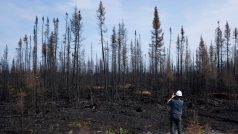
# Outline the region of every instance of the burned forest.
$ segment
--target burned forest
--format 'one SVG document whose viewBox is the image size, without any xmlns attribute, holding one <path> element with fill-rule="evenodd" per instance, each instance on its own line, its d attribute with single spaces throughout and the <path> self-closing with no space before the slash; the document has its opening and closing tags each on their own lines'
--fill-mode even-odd
<svg viewBox="0 0 238 134">
<path fill-rule="evenodd" d="M 17 44 L 7 44 L 1 49 L 0 66 L 0 133 L 7 134 L 45 134 L 49 133 L 70 134 L 135 134 L 139 133 L 148 134 L 167 134 L 169 130 L 169 108 L 167 101 L 173 93 L 180 89 L 183 93 L 184 106 L 183 111 L 183 131 L 187 134 L 211 134 L 215 133 L 238 134 L 238 32 L 237 28 L 230 27 L 229 19 L 224 25 L 218 20 L 211 25 L 216 27 L 213 31 L 214 40 L 206 40 L 201 34 L 199 44 L 190 44 L 190 36 L 186 31 L 186 26 L 181 26 L 178 32 L 172 28 L 164 30 L 161 18 L 160 9 L 155 6 L 151 10 L 150 30 L 150 44 L 145 44 L 142 40 L 144 35 L 136 30 L 128 30 L 127 22 L 123 20 L 114 24 L 112 28 L 108 25 L 107 8 L 101 0 L 94 3 L 97 7 L 93 14 L 96 19 L 94 32 L 97 33 L 98 39 L 97 44 L 85 42 L 85 38 L 90 40 L 90 36 L 84 37 L 87 30 L 84 13 L 76 6 L 72 9 L 72 13 L 62 14 L 64 21 L 57 18 L 50 18 L 46 16 L 36 16 L 33 25 L 32 34 L 22 34 Z M 9 51 L 9 45 L 14 45 L 15 49 L 13 53 Z M 165 42 L 165 36 L 170 38 Z M 177 35 L 175 39 L 172 34 Z M 144 50 L 146 45 L 148 51 Z M 171 51 L 174 47 L 175 52 Z M 195 46 L 195 49 L 190 49 Z"/>
</svg>

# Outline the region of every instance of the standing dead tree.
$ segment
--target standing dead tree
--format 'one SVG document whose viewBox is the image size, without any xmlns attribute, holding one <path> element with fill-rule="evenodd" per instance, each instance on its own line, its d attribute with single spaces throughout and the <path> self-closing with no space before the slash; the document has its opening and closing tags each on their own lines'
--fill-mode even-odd
<svg viewBox="0 0 238 134">
<path fill-rule="evenodd" d="M 161 27 L 161 25 L 158 13 L 157 7 L 155 7 L 154 10 L 153 28 L 153 29 L 151 33 L 152 34 L 151 39 L 152 41 L 150 45 L 150 50 L 149 54 L 151 59 L 151 70 L 153 70 L 152 73 L 153 75 L 152 86 L 154 93 L 157 93 L 154 95 L 157 95 L 159 86 L 158 83 L 159 82 L 158 79 L 159 75 L 158 77 L 159 72 L 163 71 L 162 70 L 162 67 L 164 62 L 164 58 L 163 41 L 163 35 Z"/>
<path fill-rule="evenodd" d="M 108 85 L 106 73 L 106 67 L 105 69 L 106 65 L 105 58 L 104 41 L 104 34 L 105 34 L 107 30 L 105 26 L 105 13 L 106 15 L 105 9 L 103 5 L 102 1 L 100 1 L 99 6 L 97 12 L 98 25 L 99 27 L 100 39 L 102 51 L 102 59 L 104 79 L 104 87 L 106 91 L 106 95 L 108 99 L 109 98 Z"/>
</svg>

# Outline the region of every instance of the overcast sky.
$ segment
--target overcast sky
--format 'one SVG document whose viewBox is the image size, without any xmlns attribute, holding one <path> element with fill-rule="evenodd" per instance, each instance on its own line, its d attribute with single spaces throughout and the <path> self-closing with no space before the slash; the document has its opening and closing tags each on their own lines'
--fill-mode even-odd
<svg viewBox="0 0 238 134">
<path fill-rule="evenodd" d="M 202 35 L 207 45 L 210 45 L 210 41 L 214 41 L 214 33 L 218 19 L 223 30 L 227 20 L 232 28 L 238 27 L 238 0 L 102 0 L 103 3 L 106 10 L 106 26 L 108 30 L 105 39 L 110 40 L 111 31 L 113 26 L 117 26 L 119 22 L 125 21 L 124 22 L 128 31 L 128 45 L 133 36 L 135 29 L 141 36 L 143 52 L 147 53 L 151 35 L 154 7 L 157 6 L 158 8 L 162 29 L 165 34 L 165 46 L 168 46 L 169 40 L 169 28 L 172 27 L 172 49 L 175 54 L 175 47 L 176 37 L 179 33 L 182 25 L 184 27 L 185 33 L 188 38 L 190 47 L 193 51 L 197 48 L 201 35 Z M 61 39 L 64 31 L 65 21 L 65 13 L 67 12 L 71 15 L 74 9 L 75 5 L 81 10 L 83 22 L 83 37 L 86 39 L 82 42 L 86 52 L 90 52 L 89 48 L 91 43 L 93 44 L 93 48 L 94 54 L 97 53 L 100 55 L 101 51 L 99 43 L 99 37 L 96 16 L 96 11 L 98 7 L 99 0 L 1 0 L 0 9 L 0 54 L 2 55 L 4 46 L 8 43 L 9 51 L 9 57 L 11 58 L 15 56 L 15 49 L 20 37 L 23 37 L 25 34 L 32 35 L 35 16 L 41 17 L 44 16 L 48 16 L 51 21 L 51 26 L 53 25 L 52 20 L 54 17 L 58 17 L 60 21 L 60 39 Z M 59 44 L 63 41 L 59 40 Z"/>
</svg>

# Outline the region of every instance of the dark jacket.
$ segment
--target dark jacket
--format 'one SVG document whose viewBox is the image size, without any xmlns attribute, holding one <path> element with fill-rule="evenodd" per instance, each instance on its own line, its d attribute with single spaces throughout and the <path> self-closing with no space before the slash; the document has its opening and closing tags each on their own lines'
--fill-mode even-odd
<svg viewBox="0 0 238 134">
<path fill-rule="evenodd" d="M 183 103 L 184 103 L 183 100 L 179 100 L 181 99 L 174 97 L 176 98 L 171 99 L 169 103 L 171 109 L 170 110 L 170 115 L 177 117 L 180 117 L 180 119 L 182 115 Z"/>
</svg>

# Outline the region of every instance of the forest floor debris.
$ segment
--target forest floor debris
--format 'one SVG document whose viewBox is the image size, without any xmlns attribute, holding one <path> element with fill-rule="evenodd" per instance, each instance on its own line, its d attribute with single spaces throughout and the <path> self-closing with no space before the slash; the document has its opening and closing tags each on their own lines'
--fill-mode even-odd
<svg viewBox="0 0 238 134">
<path fill-rule="evenodd" d="M 35 115 L 34 107 L 24 110 L 23 116 L 20 115 L 18 110 L 13 108 L 14 102 L 1 102 L 0 107 L 1 107 L 0 131 L 2 133 L 16 133 L 20 132 L 29 133 L 66 133 L 70 134 L 79 133 L 105 133 L 110 130 L 117 133 L 122 129 L 128 133 L 134 134 L 141 133 L 164 134 L 169 131 L 169 109 L 162 97 L 158 100 L 152 100 L 150 97 L 146 96 L 141 99 L 128 97 L 123 100 L 113 101 L 114 100 L 108 101 L 99 95 L 96 99 L 94 107 L 85 107 L 90 105 L 90 99 L 83 97 L 80 100 L 80 104 L 76 105 L 73 103 L 65 103 L 61 101 L 57 102 L 51 102 L 46 100 L 45 103 L 39 104 L 39 113 Z M 184 130 L 186 129 L 193 114 L 193 111 L 197 111 L 198 115 L 198 119 L 201 126 L 209 125 L 214 133 L 217 131 L 224 134 L 228 130 L 234 131 L 234 133 L 238 133 L 238 112 L 230 109 L 224 105 L 229 100 L 223 99 L 211 98 L 207 98 L 197 99 L 196 102 L 190 102 L 195 100 L 185 99 L 185 104 L 183 122 Z M 188 104 L 193 103 L 192 107 Z"/>
</svg>

